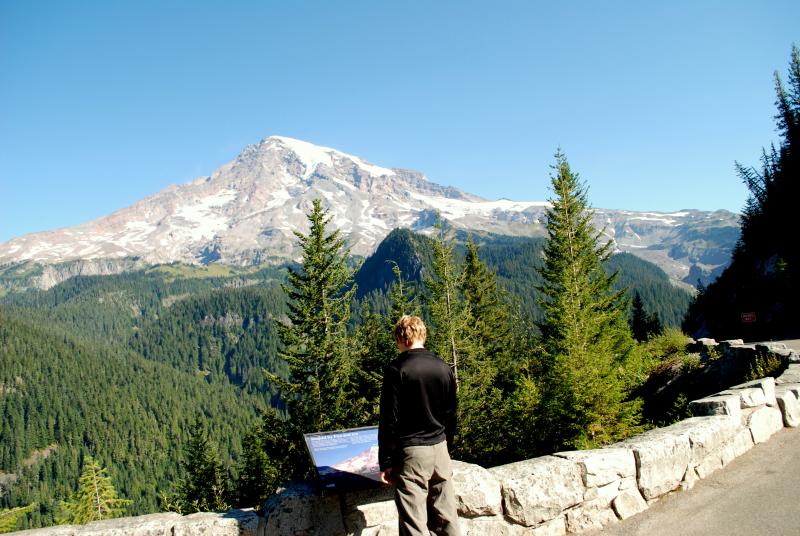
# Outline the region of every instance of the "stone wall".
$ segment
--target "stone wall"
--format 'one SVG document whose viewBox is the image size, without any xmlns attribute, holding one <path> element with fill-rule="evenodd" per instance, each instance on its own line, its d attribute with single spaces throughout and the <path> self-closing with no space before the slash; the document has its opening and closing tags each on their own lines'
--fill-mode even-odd
<svg viewBox="0 0 800 536">
<path fill-rule="evenodd" d="M 454 462 L 454 479 L 463 536 L 523 535 L 542 536 L 571 534 L 600 528 L 637 514 L 668 493 L 689 488 L 786 426 L 793 427 L 800 425 L 800 360 L 797 355 L 780 347 L 770 349 L 788 361 L 788 368 L 779 378 L 766 378 L 739 385 L 690 403 L 695 417 L 629 439 L 602 449 L 564 452 L 487 469 L 462 462 Z M 397 534 L 397 515 L 390 488 L 321 497 L 309 483 L 291 484 L 266 503 L 262 516 L 246 511 L 195 514 L 183 517 L 176 514 L 158 514 L 93 523 L 82 527 L 66 526 L 28 531 L 19 534 L 50 536 L 142 536 L 195 534 L 273 536 L 388 536 Z M 721 344 L 723 352 L 735 354 L 765 350 L 732 341 Z"/>
</svg>

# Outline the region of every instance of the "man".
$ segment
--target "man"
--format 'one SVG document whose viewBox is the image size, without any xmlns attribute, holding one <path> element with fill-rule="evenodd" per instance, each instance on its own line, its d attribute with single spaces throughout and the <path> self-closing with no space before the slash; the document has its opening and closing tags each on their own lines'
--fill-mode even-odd
<svg viewBox="0 0 800 536">
<path fill-rule="evenodd" d="M 438 535 L 460 536 L 448 445 L 452 443 L 456 421 L 456 383 L 452 372 L 447 364 L 424 348 L 427 333 L 424 323 L 417 316 L 403 316 L 395 326 L 394 337 L 401 354 L 386 367 L 381 397 L 379 438 L 379 459 L 382 482 L 395 486 L 395 500 L 398 510 L 400 536 L 426 536 L 431 532 Z"/>
</svg>

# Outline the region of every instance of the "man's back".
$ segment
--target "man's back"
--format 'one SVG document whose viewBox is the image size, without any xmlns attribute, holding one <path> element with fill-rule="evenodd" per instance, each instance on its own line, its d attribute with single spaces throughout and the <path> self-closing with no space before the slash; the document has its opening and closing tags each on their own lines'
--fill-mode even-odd
<svg viewBox="0 0 800 536">
<path fill-rule="evenodd" d="M 455 382 L 451 371 L 446 363 L 424 348 L 416 348 L 405 351 L 387 367 L 386 376 L 387 387 L 384 391 L 385 408 L 389 410 L 383 413 L 381 421 L 392 430 L 396 448 L 418 445 L 432 445 L 448 439 L 451 444 L 455 426 L 456 393 Z"/>
</svg>

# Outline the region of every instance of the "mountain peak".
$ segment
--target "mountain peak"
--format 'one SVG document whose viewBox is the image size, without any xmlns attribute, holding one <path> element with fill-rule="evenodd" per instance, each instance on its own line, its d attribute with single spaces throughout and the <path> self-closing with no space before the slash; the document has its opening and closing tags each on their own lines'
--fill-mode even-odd
<svg viewBox="0 0 800 536">
<path fill-rule="evenodd" d="M 285 136 L 273 135 L 262 140 L 258 146 L 262 149 L 281 149 L 291 151 L 306 168 L 305 178 L 311 175 L 321 164 L 332 168 L 341 163 L 351 162 L 367 174 L 374 177 L 395 176 L 396 172 L 391 169 L 372 164 L 362 158 L 328 147 L 313 144 L 309 142 Z"/>
</svg>

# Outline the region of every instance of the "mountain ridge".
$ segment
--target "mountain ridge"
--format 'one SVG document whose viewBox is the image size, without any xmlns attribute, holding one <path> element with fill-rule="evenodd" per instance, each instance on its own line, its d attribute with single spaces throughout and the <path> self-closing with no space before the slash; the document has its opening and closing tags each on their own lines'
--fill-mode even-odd
<svg viewBox="0 0 800 536">
<path fill-rule="evenodd" d="M 27 262 L 48 266 L 67 262 L 107 260 L 104 270 L 113 272 L 118 264 L 134 265 L 171 263 L 206 264 L 217 262 L 239 266 L 280 263 L 298 257 L 295 231 L 307 231 L 306 215 L 315 197 L 330 211 L 332 228 L 340 229 L 355 255 L 368 256 L 394 228 L 406 228 L 430 234 L 438 216 L 457 228 L 514 236 L 542 236 L 547 201 L 487 200 L 453 187 L 438 185 L 416 170 L 383 167 L 338 150 L 283 136 L 272 136 L 247 146 L 237 157 L 208 175 L 181 185 L 171 185 L 120 210 L 81 225 L 25 235 L 0 244 L 0 267 Z M 662 267 L 674 281 L 708 277 L 727 264 L 738 234 L 738 215 L 723 210 L 710 212 L 687 210 L 668 213 L 594 209 L 594 225 L 613 241 L 615 250 L 630 252 Z"/>
</svg>

